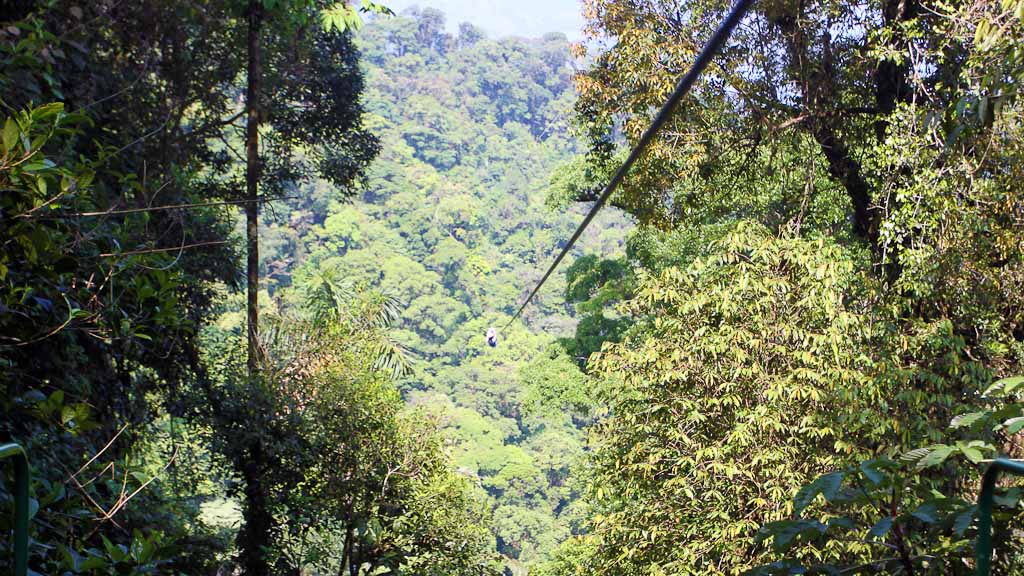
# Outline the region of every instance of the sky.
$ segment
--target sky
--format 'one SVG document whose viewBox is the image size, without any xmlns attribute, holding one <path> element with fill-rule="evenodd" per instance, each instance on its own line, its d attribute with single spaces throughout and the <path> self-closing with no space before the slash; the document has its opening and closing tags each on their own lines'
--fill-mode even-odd
<svg viewBox="0 0 1024 576">
<path fill-rule="evenodd" d="M 548 32 L 563 32 L 571 41 L 580 39 L 583 24 L 579 0 L 386 0 L 382 3 L 398 13 L 411 6 L 437 8 L 446 14 L 448 30 L 455 32 L 460 22 L 469 22 L 487 31 L 490 37 L 518 36 L 529 37 L 539 37 Z"/>
</svg>

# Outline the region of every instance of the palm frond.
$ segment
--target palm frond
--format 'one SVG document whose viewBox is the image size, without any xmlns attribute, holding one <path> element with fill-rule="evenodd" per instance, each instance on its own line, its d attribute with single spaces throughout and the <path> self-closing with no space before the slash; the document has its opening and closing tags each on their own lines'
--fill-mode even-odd
<svg viewBox="0 0 1024 576">
<path fill-rule="evenodd" d="M 413 371 L 415 358 L 406 348 L 386 334 L 379 334 L 379 341 L 375 347 L 374 353 L 376 357 L 373 365 L 374 369 L 387 373 L 391 378 L 396 379 L 411 375 Z"/>
<path fill-rule="evenodd" d="M 322 328 L 302 319 L 290 317 L 268 316 L 264 321 L 259 337 L 261 371 L 273 382 L 295 377 L 319 363 L 327 347 Z"/>
<path fill-rule="evenodd" d="M 314 322 L 321 327 L 343 320 L 350 311 L 353 302 L 356 296 L 356 290 L 352 282 L 341 277 L 340 272 L 335 268 L 324 268 L 317 271 L 310 280 L 305 292 L 305 307 L 311 314 Z"/>
</svg>

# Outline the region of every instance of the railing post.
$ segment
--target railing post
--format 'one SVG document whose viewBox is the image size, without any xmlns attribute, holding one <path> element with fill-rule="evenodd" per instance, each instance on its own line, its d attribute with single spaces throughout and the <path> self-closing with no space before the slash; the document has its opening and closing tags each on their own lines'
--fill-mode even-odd
<svg viewBox="0 0 1024 576">
<path fill-rule="evenodd" d="M 0 444 L 0 459 L 13 458 L 15 469 L 15 519 L 14 542 L 15 576 L 27 576 L 29 524 L 29 471 L 27 457 L 22 447 L 16 443 Z"/>
<path fill-rule="evenodd" d="M 1000 473 L 1005 471 L 1015 475 L 1024 475 L 1024 463 L 1001 458 L 992 462 L 983 476 L 982 488 L 978 504 L 978 531 L 976 543 L 976 556 L 977 576 L 989 576 L 991 568 L 992 547 L 991 534 L 993 501 L 996 482 Z"/>
</svg>

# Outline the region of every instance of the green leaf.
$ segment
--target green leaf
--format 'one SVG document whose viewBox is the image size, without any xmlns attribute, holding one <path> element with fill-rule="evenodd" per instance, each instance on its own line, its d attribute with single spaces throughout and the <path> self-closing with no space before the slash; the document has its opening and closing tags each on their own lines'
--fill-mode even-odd
<svg viewBox="0 0 1024 576">
<path fill-rule="evenodd" d="M 844 472 L 839 471 L 827 474 L 820 477 L 800 489 L 794 498 L 794 514 L 798 515 L 802 513 L 819 494 L 823 495 L 827 501 L 834 499 L 838 492 L 845 474 Z"/>
<path fill-rule="evenodd" d="M 984 456 L 979 448 L 962 441 L 957 441 L 957 447 L 972 463 L 977 464 L 984 459 Z"/>
<path fill-rule="evenodd" d="M 42 506 L 47 506 L 53 503 L 63 500 L 66 495 L 65 485 L 62 483 L 57 483 L 47 495 L 41 499 L 40 504 Z"/>
<path fill-rule="evenodd" d="M 1003 424 L 1006 428 L 1006 434 L 1015 434 L 1021 430 L 1024 426 L 1024 415 L 1019 417 L 1011 418 L 1005 421 Z"/>
<path fill-rule="evenodd" d="M 974 40 L 975 45 L 980 47 L 983 43 L 985 38 L 989 31 L 989 21 L 985 19 L 981 19 L 978 24 L 976 28 Z"/>
<path fill-rule="evenodd" d="M 29 151 L 37 151 L 45 144 L 48 139 L 46 135 L 37 135 L 32 141 L 28 148 Z M 45 159 L 39 161 L 43 166 L 45 168 L 49 168 L 53 166 L 52 160 L 48 165 Z"/>
<path fill-rule="evenodd" d="M 50 118 L 59 114 L 64 111 L 64 104 L 61 102 L 53 102 L 34 108 L 31 112 L 31 118 L 34 120 L 42 120 Z"/>
<path fill-rule="evenodd" d="M 957 447 L 941 444 L 937 444 L 913 450 L 903 454 L 900 459 L 910 462 L 915 462 L 918 470 L 938 465 L 945 461 L 951 454 L 957 451 Z"/>
<path fill-rule="evenodd" d="M 1017 487 L 1013 487 L 1006 490 L 1004 494 L 993 495 L 993 500 L 997 505 L 1012 508 L 1017 506 L 1021 498 L 1021 488 Z"/>
<path fill-rule="evenodd" d="M 1010 394 L 1014 392 L 1019 387 L 1024 384 L 1024 376 L 1016 376 L 998 380 L 989 387 L 983 394 L 985 396 L 989 396 L 995 393 Z"/>
<path fill-rule="evenodd" d="M 129 553 L 133 561 L 137 563 L 144 563 L 149 559 L 144 557 L 145 555 L 146 544 L 147 540 L 140 531 L 136 527 L 133 531 L 129 549 Z"/>
<path fill-rule="evenodd" d="M 885 517 L 877 522 L 869 531 L 869 537 L 882 538 L 887 534 L 892 527 L 894 521 L 894 517 Z"/>
<path fill-rule="evenodd" d="M 971 525 L 973 522 L 976 506 L 972 506 L 958 515 L 954 521 L 953 528 L 954 531 L 957 536 L 963 536 L 966 531 Z"/>
<path fill-rule="evenodd" d="M 966 428 L 970 427 L 990 414 L 988 411 L 980 411 L 958 415 L 950 422 L 950 428 Z"/>
<path fill-rule="evenodd" d="M 74 407 L 70 405 L 64 405 L 61 410 L 61 423 L 65 425 L 74 420 L 76 416 L 76 411 Z"/>
<path fill-rule="evenodd" d="M 877 459 L 860 462 L 860 469 L 863 475 L 873 484 L 880 484 L 885 480 L 886 476 L 885 472 L 880 469 L 893 463 L 887 459 L 883 460 Z"/>
<path fill-rule="evenodd" d="M 801 520 L 786 520 L 769 523 L 760 529 L 755 539 L 756 543 L 772 537 L 772 546 L 777 551 L 783 551 L 803 537 L 813 537 L 823 535 L 827 530 L 827 526 L 817 521 Z"/>
<path fill-rule="evenodd" d="M 915 462 L 925 457 L 931 452 L 932 448 L 930 447 L 924 447 L 922 448 L 918 448 L 907 452 L 901 455 L 901 460 L 911 462 Z"/>
<path fill-rule="evenodd" d="M 929 454 L 917 462 L 917 468 L 922 469 L 937 466 L 943 463 L 950 455 L 956 451 L 956 447 L 945 445 L 936 445 Z"/>
<path fill-rule="evenodd" d="M 934 502 L 926 502 L 917 508 L 911 515 L 925 523 L 935 523 L 937 519 L 938 508 Z"/>
<path fill-rule="evenodd" d="M 393 11 L 385 5 L 369 0 L 362 0 L 361 9 L 362 11 L 381 15 L 394 15 Z"/>
<path fill-rule="evenodd" d="M 20 135 L 20 128 L 12 117 L 8 117 L 5 123 L 2 135 L 3 152 L 5 153 L 13 149 L 17 142 Z"/>
</svg>

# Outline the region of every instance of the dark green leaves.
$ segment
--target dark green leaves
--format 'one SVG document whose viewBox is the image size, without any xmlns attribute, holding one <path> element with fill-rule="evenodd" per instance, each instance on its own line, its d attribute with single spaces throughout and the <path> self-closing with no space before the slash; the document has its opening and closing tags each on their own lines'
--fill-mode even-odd
<svg viewBox="0 0 1024 576">
<path fill-rule="evenodd" d="M 794 513 L 799 516 L 814 500 L 819 494 L 823 496 L 826 501 L 832 501 L 837 495 L 841 487 L 845 473 L 843 472 L 833 472 L 820 477 L 800 489 L 794 498 Z"/>
<path fill-rule="evenodd" d="M 886 517 L 881 519 L 872 526 L 868 532 L 868 536 L 875 538 L 883 538 L 891 529 L 895 519 L 891 517 Z"/>
<path fill-rule="evenodd" d="M 898 468 L 898 464 L 890 459 L 886 458 L 879 458 L 881 459 L 867 460 L 860 463 L 859 468 L 865 479 L 871 484 L 876 485 L 880 485 L 888 479 L 888 475 L 894 470 Z"/>
</svg>

